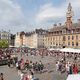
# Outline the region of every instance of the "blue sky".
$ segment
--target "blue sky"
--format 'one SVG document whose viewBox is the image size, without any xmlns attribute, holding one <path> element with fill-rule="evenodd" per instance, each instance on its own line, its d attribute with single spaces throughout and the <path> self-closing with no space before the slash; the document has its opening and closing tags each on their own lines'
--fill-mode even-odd
<svg viewBox="0 0 80 80">
<path fill-rule="evenodd" d="M 64 24 L 66 20 L 66 15 L 67 7 L 70 1 L 71 3 L 73 8 L 74 14 L 73 18 L 74 22 L 79 18 L 80 18 L 80 13 L 79 15 L 80 9 L 80 0 L 0 0 L 0 30 L 2 30 L 2 29 L 7 31 L 10 30 L 14 33 L 22 31 L 31 31 L 35 29 L 36 28 L 41 28 L 48 29 L 54 26 L 52 25 L 55 23 L 59 24 L 57 23 L 61 23 Z"/>
</svg>

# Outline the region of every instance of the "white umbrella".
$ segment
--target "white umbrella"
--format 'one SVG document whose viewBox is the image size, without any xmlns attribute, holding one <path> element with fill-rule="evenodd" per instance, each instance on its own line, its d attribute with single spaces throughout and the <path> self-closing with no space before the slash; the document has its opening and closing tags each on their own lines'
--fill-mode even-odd
<svg viewBox="0 0 80 80">
<path fill-rule="evenodd" d="M 68 75 L 67 80 L 80 80 L 80 74 L 71 74 L 73 75 Z"/>
<path fill-rule="evenodd" d="M 48 50 L 60 50 L 60 48 L 51 48 Z"/>
<path fill-rule="evenodd" d="M 64 48 L 59 51 L 65 52 L 69 52 L 80 53 L 80 49 L 76 49 L 70 48 Z"/>
</svg>

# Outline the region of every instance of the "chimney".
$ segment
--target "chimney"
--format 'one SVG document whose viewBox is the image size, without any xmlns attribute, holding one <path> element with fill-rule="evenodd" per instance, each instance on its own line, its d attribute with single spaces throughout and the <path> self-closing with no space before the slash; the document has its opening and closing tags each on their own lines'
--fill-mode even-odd
<svg viewBox="0 0 80 80">
<path fill-rule="evenodd" d="M 59 23 L 59 27 L 60 26 L 63 24 Z"/>
<path fill-rule="evenodd" d="M 78 19 L 78 23 L 80 23 L 80 19 Z"/>
<path fill-rule="evenodd" d="M 58 24 L 54 24 L 55 28 L 57 25 Z"/>
</svg>

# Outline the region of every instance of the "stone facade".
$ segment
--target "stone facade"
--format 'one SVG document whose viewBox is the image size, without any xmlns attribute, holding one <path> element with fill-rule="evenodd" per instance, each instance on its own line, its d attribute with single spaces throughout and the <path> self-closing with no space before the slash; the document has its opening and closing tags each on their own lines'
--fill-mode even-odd
<svg viewBox="0 0 80 80">
<path fill-rule="evenodd" d="M 73 10 L 72 12 L 72 7 L 70 3 L 69 2 L 68 9 L 66 17 L 66 21 L 64 25 L 58 25 L 60 26 L 54 25 L 52 29 L 50 29 L 46 35 L 45 44 L 47 49 L 48 48 L 52 48 L 59 47 L 57 48 L 67 47 L 76 48 L 80 48 L 80 19 L 77 23 L 73 23 L 72 21 L 73 13 L 72 14 Z"/>
<path fill-rule="evenodd" d="M 7 40 L 10 46 L 11 42 L 11 35 L 10 31 L 6 31 L 2 30 L 1 32 L 0 30 L 0 40 Z"/>
<path fill-rule="evenodd" d="M 62 26 L 60 22 L 58 26 L 56 24 L 52 27 L 54 28 L 49 29 L 48 31 L 41 29 L 36 29 L 35 31 L 26 33 L 21 35 L 21 33 L 17 35 L 15 41 L 17 42 L 14 44 L 18 45 L 19 43 L 19 47 L 21 45 L 25 45 L 29 47 L 36 48 L 62 48 L 66 47 L 75 48 L 80 48 L 80 18 L 77 23 L 73 23 L 72 19 L 73 17 L 73 13 L 71 3 L 69 3 L 67 10 L 66 16 L 66 20 L 64 26 L 63 24 Z"/>
<path fill-rule="evenodd" d="M 20 46 L 24 45 L 31 48 L 44 48 L 45 47 L 44 42 L 44 38 L 47 31 L 42 29 L 36 29 L 35 31 L 31 32 L 27 32 L 23 34 L 20 36 L 21 33 L 16 34 L 15 42 L 15 46 Z"/>
</svg>

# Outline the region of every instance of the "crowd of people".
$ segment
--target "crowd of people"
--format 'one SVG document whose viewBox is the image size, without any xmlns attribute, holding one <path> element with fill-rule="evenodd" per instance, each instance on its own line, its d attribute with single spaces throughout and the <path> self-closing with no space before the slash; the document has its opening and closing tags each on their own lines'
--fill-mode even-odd
<svg viewBox="0 0 80 80">
<path fill-rule="evenodd" d="M 80 53 L 66 52 L 62 52 L 58 50 L 51 50 L 51 51 L 47 49 L 35 49 L 37 50 L 32 50 L 30 51 L 30 55 L 38 56 L 38 55 L 42 57 L 43 58 L 46 56 L 50 56 L 56 58 L 56 62 L 55 63 L 56 67 L 56 71 L 59 71 L 62 75 L 62 73 L 66 73 L 68 77 L 69 74 L 78 74 L 79 71 L 80 73 L 80 68 L 79 64 L 80 66 L 79 60 L 80 62 Z M 33 66 L 34 71 L 39 71 L 39 67 L 37 66 L 35 69 Z M 28 55 L 27 52 L 26 54 Z M 38 64 L 37 62 L 36 64 Z M 48 64 L 50 64 L 49 62 Z M 42 69 L 43 69 L 43 68 L 42 67 Z"/>
<path fill-rule="evenodd" d="M 34 76 L 35 71 L 36 72 L 40 72 L 41 74 L 42 69 L 43 71 L 44 66 L 40 60 L 39 64 L 38 62 L 34 63 L 32 61 L 26 60 L 26 61 L 25 63 L 23 59 L 22 59 L 16 63 L 16 68 L 18 71 L 19 76 L 20 74 L 21 80 L 40 80 Z M 25 79 L 26 78 L 28 79 Z"/>
<path fill-rule="evenodd" d="M 72 63 L 68 62 L 64 63 L 63 61 L 57 61 L 56 64 L 56 71 L 60 71 L 58 72 L 62 73 L 66 72 L 68 74 L 66 75 L 73 74 L 78 74 L 79 71 L 76 63 Z"/>
<path fill-rule="evenodd" d="M 63 73 L 67 73 L 67 75 L 72 74 L 76 74 L 80 71 L 78 65 L 80 63 L 76 64 L 80 57 L 80 53 L 62 52 L 58 50 L 54 50 L 42 49 L 36 49 L 20 48 L 12 48 L 8 49 L 9 48 L 5 49 L 0 49 L 0 60 L 7 59 L 7 63 L 8 67 L 16 67 L 16 71 L 17 69 L 19 76 L 20 74 L 21 79 L 19 80 L 33 80 L 31 79 L 35 80 L 39 80 L 35 78 L 34 74 L 37 73 L 42 73 L 45 68 L 47 68 L 47 66 L 45 67 L 44 68 L 45 64 L 44 65 L 40 59 L 39 63 L 38 61 L 34 62 L 29 60 L 29 59 L 26 58 L 26 62 L 24 59 L 22 56 L 22 55 L 26 54 L 27 57 L 28 55 L 35 56 L 41 56 L 41 58 L 44 58 L 46 56 L 50 56 L 56 59 L 55 64 L 54 63 L 56 70 L 57 72 L 58 70 L 61 74 Z M 19 61 L 17 57 L 12 57 L 14 52 L 15 53 L 16 53 L 21 55 L 21 59 Z M 0 76 L 4 75 L 3 74 L 2 72 Z M 50 64 L 49 62 L 48 65 Z M 3 80 L 2 78 L 1 80 Z"/>
<path fill-rule="evenodd" d="M 17 71 L 21 73 L 21 80 L 25 80 L 23 79 L 22 78 L 22 73 L 23 75 L 25 69 L 26 72 L 29 72 L 27 76 L 26 74 L 27 78 L 29 74 L 30 75 L 32 76 L 32 80 L 40 80 L 38 78 L 34 77 L 34 73 L 42 73 L 42 72 L 44 68 L 44 63 L 43 65 L 42 61 L 38 61 L 40 62 L 36 61 L 36 62 L 30 61 L 27 57 L 25 62 L 24 58 L 22 58 L 16 62 L 16 69 L 19 70 Z M 31 56 L 37 56 L 34 54 L 30 53 Z M 25 55 L 28 57 L 28 54 Z M 24 79 L 25 75 L 24 77 L 25 73 L 23 76 Z M 31 80 L 30 78 L 29 80 Z M 24 54 L 23 53 L 23 55 L 24 55 Z"/>
</svg>

